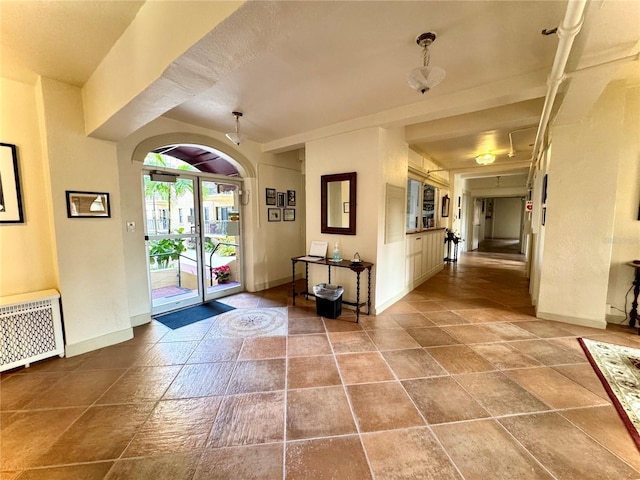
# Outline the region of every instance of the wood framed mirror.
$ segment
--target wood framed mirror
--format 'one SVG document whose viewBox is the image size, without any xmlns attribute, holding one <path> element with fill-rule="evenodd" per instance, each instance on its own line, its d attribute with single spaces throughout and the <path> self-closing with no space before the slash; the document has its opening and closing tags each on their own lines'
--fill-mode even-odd
<svg viewBox="0 0 640 480">
<path fill-rule="evenodd" d="M 357 173 L 354 172 L 340 174 L 326 175 L 321 176 L 321 233 L 352 235 L 356 235 L 356 209 L 357 187 Z"/>
</svg>

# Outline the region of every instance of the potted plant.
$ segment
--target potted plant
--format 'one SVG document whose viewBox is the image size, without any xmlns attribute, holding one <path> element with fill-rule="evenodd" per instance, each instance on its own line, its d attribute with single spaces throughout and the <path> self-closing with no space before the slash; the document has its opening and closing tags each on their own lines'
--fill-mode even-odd
<svg viewBox="0 0 640 480">
<path fill-rule="evenodd" d="M 231 268 L 227 265 L 222 265 L 224 266 L 215 267 L 212 271 L 216 279 L 218 284 L 226 283 L 230 280 L 231 272 Z"/>
</svg>

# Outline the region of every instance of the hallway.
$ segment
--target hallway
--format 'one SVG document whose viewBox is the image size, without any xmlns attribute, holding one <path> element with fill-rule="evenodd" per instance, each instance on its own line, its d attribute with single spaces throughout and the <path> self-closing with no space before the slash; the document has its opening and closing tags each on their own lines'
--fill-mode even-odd
<svg viewBox="0 0 640 480">
<path fill-rule="evenodd" d="M 172 331 L 156 322 L 135 329 L 134 340 L 69 359 L 54 358 L 0 376 L 2 480 L 113 479 L 189 480 L 194 479 L 445 479 L 640 479 L 640 454 L 575 339 L 582 336 L 640 348 L 640 339 L 635 330 L 612 325 L 605 331 L 535 319 L 528 299 L 525 266 L 520 255 L 467 253 L 379 316 L 362 316 L 358 325 L 349 309 L 336 321 L 315 316 L 315 302 L 298 299 L 292 308 L 289 286 L 229 297 L 224 301 L 238 308 L 288 307 L 288 336 L 223 339 L 212 335 L 214 318 Z"/>
</svg>

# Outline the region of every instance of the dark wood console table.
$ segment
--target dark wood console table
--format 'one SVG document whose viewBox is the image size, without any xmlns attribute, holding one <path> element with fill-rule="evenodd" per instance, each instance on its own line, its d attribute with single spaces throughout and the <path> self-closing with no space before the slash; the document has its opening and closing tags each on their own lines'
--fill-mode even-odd
<svg viewBox="0 0 640 480">
<path fill-rule="evenodd" d="M 309 265 L 315 265 L 326 266 L 328 270 L 328 279 L 327 283 L 331 284 L 331 267 L 342 268 L 346 268 L 356 273 L 356 302 L 342 300 L 342 303 L 356 307 L 356 323 L 359 323 L 360 308 L 366 305 L 367 309 L 366 314 L 370 314 L 371 271 L 373 263 L 367 262 L 353 263 L 348 260 L 343 260 L 339 262 L 335 262 L 328 259 L 323 259 L 316 261 L 303 259 L 305 257 L 292 257 L 292 283 L 293 303 L 294 307 L 297 294 L 295 284 L 296 264 L 300 262 L 305 264 L 305 291 L 298 294 L 303 295 L 307 298 L 310 296 L 316 297 L 313 293 L 309 291 L 308 277 Z M 366 302 L 360 302 L 360 274 L 367 269 L 367 297 Z"/>
</svg>

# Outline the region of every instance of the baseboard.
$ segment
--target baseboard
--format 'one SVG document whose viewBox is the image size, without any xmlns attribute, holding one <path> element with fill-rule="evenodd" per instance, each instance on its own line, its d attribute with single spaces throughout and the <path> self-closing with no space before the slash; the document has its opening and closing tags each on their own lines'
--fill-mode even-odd
<svg viewBox="0 0 640 480">
<path fill-rule="evenodd" d="M 409 293 L 432 277 L 444 269 L 444 264 L 439 264 L 433 268 L 429 272 L 418 279 L 406 285 L 404 289 L 385 302 L 372 308 L 372 312 L 376 315 L 381 314 L 386 309 L 390 307 Z"/>
<path fill-rule="evenodd" d="M 571 324 L 601 329 L 606 329 L 607 323 L 605 319 L 588 319 L 561 315 L 544 312 L 536 311 L 536 317 L 538 318 Z"/>
<path fill-rule="evenodd" d="M 385 310 L 390 307 L 409 293 L 413 289 L 407 286 L 400 292 L 382 304 L 376 305 L 374 311 L 375 311 L 374 315 L 379 315 Z"/>
<path fill-rule="evenodd" d="M 608 314 L 604 317 L 606 317 L 606 322 L 609 324 L 615 324 L 617 325 L 628 324 L 628 321 L 625 316 L 621 315 L 612 314 Z"/>
<path fill-rule="evenodd" d="M 258 284 L 254 284 L 254 290 L 250 290 L 256 292 L 265 290 L 279 286 L 287 284 L 291 284 L 291 275 L 283 278 L 272 280 Z M 300 274 L 296 274 L 296 280 L 304 278 L 304 275 Z"/>
<path fill-rule="evenodd" d="M 65 357 L 71 357 L 106 347 L 118 344 L 133 338 L 133 328 L 127 328 L 122 330 L 114 332 L 104 335 L 73 344 L 69 344 L 65 345 Z"/>
<path fill-rule="evenodd" d="M 142 314 L 131 317 L 131 326 L 134 327 L 140 326 L 148 323 L 151 321 L 151 317 L 150 313 L 144 313 L 146 314 Z"/>
</svg>

